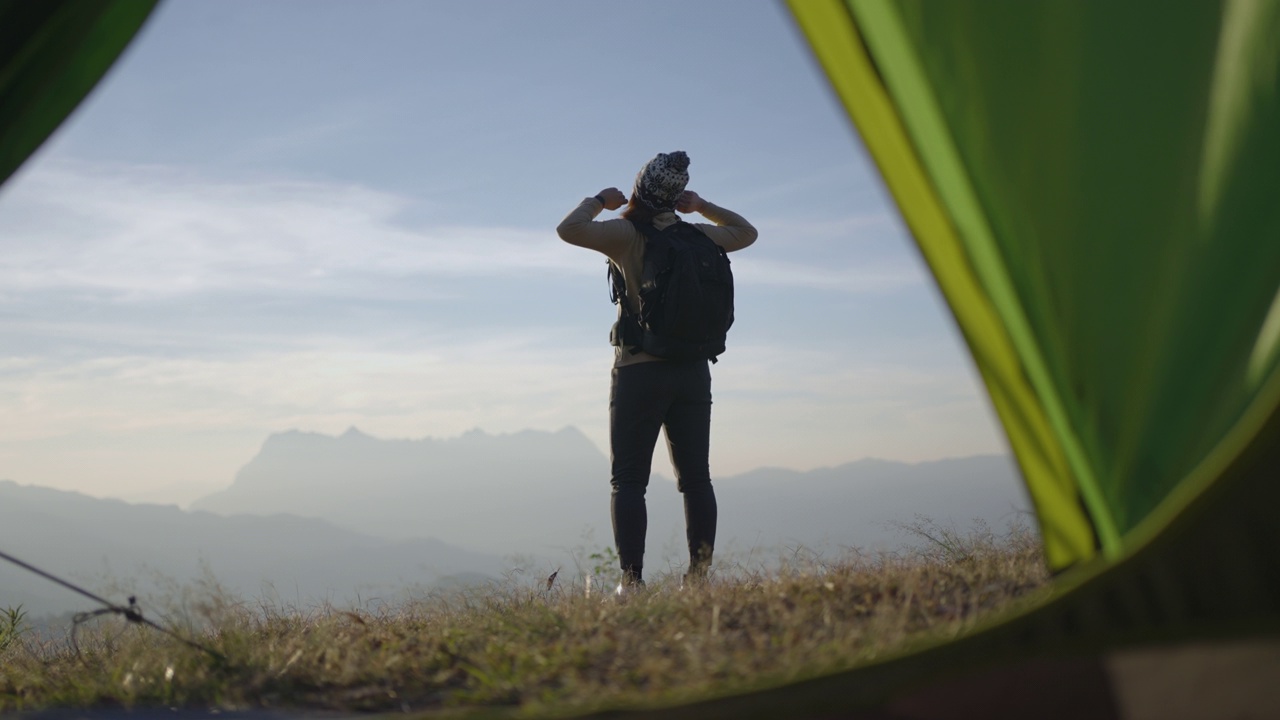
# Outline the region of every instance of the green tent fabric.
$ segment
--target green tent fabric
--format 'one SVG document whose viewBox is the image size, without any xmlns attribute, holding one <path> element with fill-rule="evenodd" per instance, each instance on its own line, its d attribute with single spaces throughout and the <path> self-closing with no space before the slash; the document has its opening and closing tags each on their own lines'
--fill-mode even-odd
<svg viewBox="0 0 1280 720">
<path fill-rule="evenodd" d="M 1232 457 L 1245 450 L 1280 399 L 1280 206 L 1273 197 L 1280 186 L 1280 3 L 1019 2 L 795 1 L 792 9 L 882 172 L 959 322 L 1008 433 L 1036 507 L 1051 564 L 1060 569 L 1099 554 L 1113 559 L 1167 522 L 1215 480 Z"/>
<path fill-rule="evenodd" d="M 790 9 L 882 174 L 964 334 L 1010 439 L 1033 499 L 1051 566 L 1063 570 L 1049 599 L 955 640 L 851 671 L 656 712 L 661 717 L 987 718 L 1280 716 L 1280 430 L 1280 89 L 1280 3 L 1256 0 L 1181 3 L 1085 0 L 789 0 Z M 0 0 L 0 183 L 7 179 L 92 88 L 153 9 L 151 0 Z M 1218 692 L 1196 690 L 1211 679 Z"/>
<path fill-rule="evenodd" d="M 0 184 L 7 180 L 65 119 L 103 76 L 152 11 L 157 0 L 131 0 L 125 3 L 108 0 L 0 0 Z"/>
</svg>

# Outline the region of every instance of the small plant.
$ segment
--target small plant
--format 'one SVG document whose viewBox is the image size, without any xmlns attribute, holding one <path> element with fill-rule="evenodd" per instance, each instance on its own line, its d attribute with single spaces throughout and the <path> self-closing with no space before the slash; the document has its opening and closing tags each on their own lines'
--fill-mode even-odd
<svg viewBox="0 0 1280 720">
<path fill-rule="evenodd" d="M 25 630 L 23 626 L 27 614 L 20 605 L 16 607 L 9 607 L 0 612 L 0 654 L 5 651 L 18 640 Z"/>
<path fill-rule="evenodd" d="M 611 587 L 621 581 L 622 576 L 618 556 L 612 547 L 606 546 L 600 550 L 587 555 L 592 564 L 587 571 L 589 578 L 588 582 L 594 582 L 605 587 Z"/>
<path fill-rule="evenodd" d="M 893 524 L 899 531 L 916 539 L 914 551 L 921 559 L 942 563 L 961 564 L 972 563 L 1013 548 L 1023 549 L 1039 544 L 1031 531 L 1021 518 L 1015 517 L 1010 523 L 1003 534 L 996 533 L 985 521 L 978 519 L 972 520 L 969 527 L 962 529 L 955 526 L 941 523 L 925 516 L 917 515 L 910 523 L 898 522 Z"/>
<path fill-rule="evenodd" d="M 595 575 L 606 575 L 618 569 L 619 564 L 619 560 L 617 555 L 613 548 L 606 546 L 601 550 L 588 555 L 588 559 L 595 563 L 589 570 Z"/>
</svg>

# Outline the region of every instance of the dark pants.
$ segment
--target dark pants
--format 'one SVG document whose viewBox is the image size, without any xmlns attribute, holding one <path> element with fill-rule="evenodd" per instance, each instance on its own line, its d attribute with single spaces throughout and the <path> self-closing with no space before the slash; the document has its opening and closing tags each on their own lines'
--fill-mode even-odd
<svg viewBox="0 0 1280 720">
<path fill-rule="evenodd" d="M 641 579 L 647 522 L 645 495 L 650 473 L 652 457 L 660 427 L 665 429 L 669 452 L 684 501 L 691 571 L 700 572 L 710 563 L 716 533 L 717 505 L 709 473 L 709 445 L 711 400 L 709 363 L 705 360 L 645 362 L 613 369 L 610 402 L 610 433 L 612 464 L 612 496 L 611 509 L 615 541 L 622 569 L 628 579 Z"/>
</svg>

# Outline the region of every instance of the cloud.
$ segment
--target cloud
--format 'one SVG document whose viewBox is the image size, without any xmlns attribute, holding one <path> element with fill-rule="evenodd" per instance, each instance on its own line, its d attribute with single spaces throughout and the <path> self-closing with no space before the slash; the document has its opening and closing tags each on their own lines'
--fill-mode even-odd
<svg viewBox="0 0 1280 720">
<path fill-rule="evenodd" d="M 0 234 L 7 250 L 0 258 L 0 286 L 7 297 L 36 292 L 87 293 L 112 301 L 147 302 L 208 293 L 244 292 L 366 299 L 404 298 L 407 286 L 423 297 L 439 291 L 438 281 L 538 275 L 556 278 L 599 274 L 599 266 L 585 260 L 583 250 L 560 243 L 552 228 L 408 224 L 401 219 L 422 207 L 412 199 L 356 185 L 267 178 L 216 179 L 177 168 L 154 166 L 99 166 L 65 161 L 44 163 L 24 175 L 0 199 Z M 739 264 L 741 281 L 777 286 L 856 292 L 880 292 L 920 283 L 921 269 L 899 259 L 879 259 L 865 241 L 851 247 L 850 240 L 894 234 L 894 220 L 883 212 L 800 224 L 765 220 L 760 223 L 763 239 Z"/>
<path fill-rule="evenodd" d="M 764 465 L 778 465 L 800 469 L 834 465 L 865 457 L 918 461 L 1008 450 L 992 408 L 971 367 L 960 363 L 939 367 L 916 365 L 908 362 L 876 360 L 833 351 L 767 346 L 736 346 L 732 361 L 718 365 L 714 380 L 713 459 L 717 467 L 733 472 Z"/>
<path fill-rule="evenodd" d="M 606 451 L 610 349 L 602 340 L 609 318 L 599 259 L 558 241 L 552 228 L 432 226 L 412 199 L 355 185 L 263 178 L 218 179 L 169 167 L 100 166 L 48 161 L 24 174 L 0 196 L 0 328 L 7 340 L 0 362 L 0 405 L 7 422 L 0 443 L 0 477 L 110 494 L 183 482 L 225 483 L 267 434 L 291 428 L 338 434 L 351 424 L 380 437 L 454 436 L 476 426 L 494 432 L 577 426 Z M 872 455 L 911 460 L 1000 449 L 986 405 L 951 336 L 929 340 L 923 350 L 891 337 L 803 338 L 791 333 L 788 347 L 738 344 L 716 370 L 715 472 L 735 473 L 763 464 L 808 468 Z M 875 213 L 797 222 L 760 218 L 761 240 L 734 261 L 739 283 L 819 292 L 886 293 L 924 283 L 924 270 L 900 253 L 902 238 L 892 217 Z M 782 337 L 784 328 L 759 324 L 752 338 Z M 849 354 L 849 344 L 876 348 L 876 353 Z M 801 291 L 783 302 L 819 302 Z"/>
<path fill-rule="evenodd" d="M 66 162 L 45 164 L 22 179 L 0 207 L 0 235 L 6 239 L 6 253 L 0 259 L 0 284 L 9 292 L 49 290 L 102 292 L 127 300 L 161 299 L 204 292 L 236 290 L 380 297 L 386 279 L 478 278 L 520 274 L 532 270 L 557 275 L 594 273 L 571 248 L 559 243 L 551 228 L 542 231 L 507 227 L 456 226 L 417 228 L 399 224 L 396 217 L 410 205 L 409 199 L 359 186 L 269 179 L 218 181 L 167 167 L 95 167 Z"/>
<path fill-rule="evenodd" d="M 452 437 L 477 426 L 493 433 L 533 429 L 556 430 L 570 424 L 587 430 L 601 444 L 607 421 L 609 347 L 546 349 L 528 337 L 504 337 L 473 342 L 443 342 L 436 347 L 394 352 L 355 343 L 256 351 L 227 357 L 165 357 L 153 355 L 107 355 L 77 360 L 40 356 L 0 358 L 0 403 L 5 415 L 5 433 L 0 439 L 0 478 L 110 495 L 134 493 L 178 482 L 206 486 L 227 484 L 269 434 L 293 428 L 335 434 L 353 425 L 381 437 Z"/>
<path fill-rule="evenodd" d="M 924 279 L 917 268 L 907 266 L 903 263 L 896 266 L 873 265 L 860 267 L 820 266 L 783 260 L 746 258 L 733 263 L 735 283 L 835 291 L 847 293 L 881 293 L 923 286 Z"/>
<path fill-rule="evenodd" d="M 390 352 L 355 345 L 255 353 L 226 358 L 181 358 L 129 355 L 70 360 L 41 357 L 6 358 L 0 365 L 0 399 L 12 424 L 6 431 L 6 441 L 27 441 L 76 432 L 103 432 L 123 435 L 142 431 L 171 430 L 214 432 L 251 426 L 269 432 L 295 426 L 337 432 L 352 424 L 396 437 L 432 433 L 450 435 L 477 426 L 508 432 L 533 427 L 554 429 L 602 414 L 607 391 L 609 348 L 596 351 L 530 349 L 531 339 L 503 338 L 467 344 L 455 343 L 432 350 Z"/>
<path fill-rule="evenodd" d="M 258 352 L 225 358 L 174 358 L 132 355 L 73 360 L 10 357 L 0 363 L 0 400 L 8 425 L 0 447 L 0 477 L 110 494 L 136 492 L 180 481 L 206 485 L 226 483 L 268 434 L 292 428 L 336 434 L 353 425 L 378 437 L 452 437 L 477 426 L 493 433 L 578 426 L 606 453 L 610 349 L 545 348 L 532 337 L 518 336 L 395 353 L 355 344 Z M 767 465 L 808 469 L 869 456 L 916 460 L 1005 450 L 986 402 L 964 369 L 929 370 L 856 360 L 838 353 L 748 346 L 714 368 L 713 468 L 719 476 Z M 661 445 L 655 455 L 655 471 L 670 475 Z"/>
<path fill-rule="evenodd" d="M 759 241 L 746 251 L 733 257 L 735 277 L 745 283 L 857 294 L 880 294 L 923 287 L 931 282 L 927 269 L 911 247 L 911 241 L 897 216 L 882 208 L 827 218 L 793 218 L 767 217 L 754 222 L 760 233 Z"/>
<path fill-rule="evenodd" d="M 836 243 L 847 246 L 851 243 L 865 244 L 868 239 L 881 239 L 891 235 L 895 243 L 908 241 L 898 216 L 884 209 L 841 215 L 837 217 L 810 219 L 782 218 L 767 218 L 753 223 L 765 237 L 781 238 L 785 247 L 794 247 L 797 240 L 810 244 L 825 244 Z"/>
</svg>

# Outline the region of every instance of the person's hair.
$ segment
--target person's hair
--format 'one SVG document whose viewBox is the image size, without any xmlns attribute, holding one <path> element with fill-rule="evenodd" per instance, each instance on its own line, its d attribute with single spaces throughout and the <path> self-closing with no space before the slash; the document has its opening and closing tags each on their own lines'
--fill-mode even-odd
<svg viewBox="0 0 1280 720">
<path fill-rule="evenodd" d="M 652 225 L 653 217 L 659 212 L 640 200 L 637 194 L 633 193 L 630 198 L 626 209 L 621 213 L 621 217 L 628 220 L 637 225 L 642 224 L 647 224 Z"/>
</svg>

